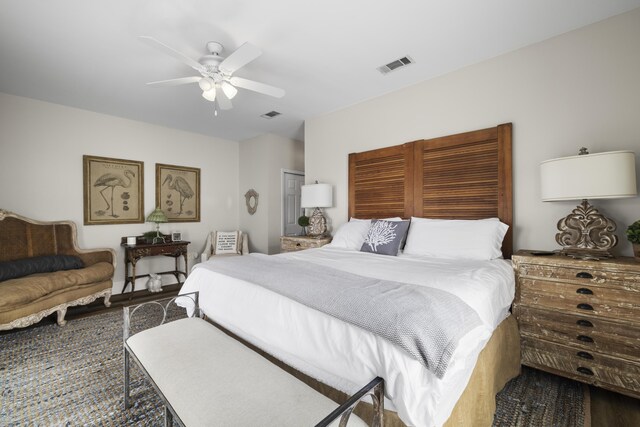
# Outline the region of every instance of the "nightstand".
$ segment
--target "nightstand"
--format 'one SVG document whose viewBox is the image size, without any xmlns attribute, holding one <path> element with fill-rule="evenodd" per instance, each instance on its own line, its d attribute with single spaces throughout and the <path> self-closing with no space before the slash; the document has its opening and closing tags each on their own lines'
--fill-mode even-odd
<svg viewBox="0 0 640 427">
<path fill-rule="evenodd" d="M 331 236 L 317 238 L 306 236 L 281 236 L 281 252 L 289 252 L 321 247 L 331 242 L 332 239 Z"/>
<path fill-rule="evenodd" d="M 513 310 L 518 321 L 521 338 L 522 364 L 634 397 L 640 399 L 640 264 L 632 258 L 619 258 L 608 260 L 592 261 L 578 260 L 559 255 L 535 256 L 529 251 L 518 251 L 512 258 L 516 276 L 516 294 Z"/>
</svg>

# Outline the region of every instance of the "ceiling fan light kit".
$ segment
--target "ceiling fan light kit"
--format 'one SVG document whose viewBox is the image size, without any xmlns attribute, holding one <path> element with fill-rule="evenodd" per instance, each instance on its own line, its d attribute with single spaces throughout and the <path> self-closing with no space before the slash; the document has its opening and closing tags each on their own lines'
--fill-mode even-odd
<svg viewBox="0 0 640 427">
<path fill-rule="evenodd" d="M 207 48 L 210 54 L 205 55 L 196 61 L 151 37 L 145 36 L 139 36 L 142 41 L 184 63 L 199 72 L 201 76 L 186 77 L 152 82 L 146 84 L 157 87 L 172 86 L 193 83 L 197 83 L 202 91 L 202 97 L 206 100 L 214 103 L 214 113 L 217 117 L 217 109 L 228 110 L 233 107 L 231 100 L 237 95 L 238 87 L 277 98 L 281 98 L 286 92 L 282 89 L 259 82 L 239 77 L 233 75 L 236 71 L 260 56 L 262 52 L 258 47 L 245 43 L 227 57 L 220 56 L 224 48 L 219 42 L 207 42 Z"/>
<path fill-rule="evenodd" d="M 216 95 L 216 90 L 214 89 L 210 89 L 212 90 L 207 90 L 203 91 L 202 96 L 205 99 L 214 103 Z"/>
<path fill-rule="evenodd" d="M 213 89 L 215 84 L 213 80 L 214 79 L 212 79 L 208 77 L 204 77 L 200 79 L 198 83 L 201 90 L 206 91 Z"/>
<path fill-rule="evenodd" d="M 237 95 L 238 90 L 228 82 L 227 81 L 223 81 L 220 85 L 227 98 L 232 99 Z"/>
</svg>

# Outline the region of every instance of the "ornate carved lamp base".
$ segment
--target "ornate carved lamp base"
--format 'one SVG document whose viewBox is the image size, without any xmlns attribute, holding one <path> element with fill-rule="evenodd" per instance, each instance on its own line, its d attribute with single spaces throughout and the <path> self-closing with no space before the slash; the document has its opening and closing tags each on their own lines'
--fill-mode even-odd
<svg viewBox="0 0 640 427">
<path fill-rule="evenodd" d="M 563 247 L 562 253 L 573 258 L 596 260 L 614 257 L 609 251 L 618 243 L 618 238 L 614 233 L 617 227 L 613 220 L 604 216 L 585 199 L 568 215 L 559 221 L 557 227 L 560 232 L 556 234 L 556 242 Z"/>
<path fill-rule="evenodd" d="M 326 223 L 326 219 L 319 208 L 315 208 L 310 218 L 309 219 L 309 223 L 307 235 L 311 237 L 319 238 L 324 236 L 327 230 Z"/>
</svg>

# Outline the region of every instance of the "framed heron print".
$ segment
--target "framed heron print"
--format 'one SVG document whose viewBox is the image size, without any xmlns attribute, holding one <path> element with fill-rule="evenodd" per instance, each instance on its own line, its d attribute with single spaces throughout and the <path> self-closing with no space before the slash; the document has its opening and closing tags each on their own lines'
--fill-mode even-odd
<svg viewBox="0 0 640 427">
<path fill-rule="evenodd" d="M 128 223 L 144 223 L 143 192 L 144 188 L 143 183 L 143 162 L 83 155 L 83 189 L 84 225 Z"/>
<path fill-rule="evenodd" d="M 160 207 L 166 215 L 169 222 L 200 222 L 200 168 L 195 168 L 163 164 L 156 164 L 156 206 Z"/>
</svg>

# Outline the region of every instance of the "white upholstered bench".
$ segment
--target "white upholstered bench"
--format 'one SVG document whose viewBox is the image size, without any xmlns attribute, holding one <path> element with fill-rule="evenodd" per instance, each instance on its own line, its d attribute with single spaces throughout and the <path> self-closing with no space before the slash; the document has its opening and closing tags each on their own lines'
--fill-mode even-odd
<svg viewBox="0 0 640 427">
<path fill-rule="evenodd" d="M 165 404 L 165 425 L 171 425 L 174 420 L 179 426 L 337 426 L 367 426 L 362 420 L 350 413 L 359 401 L 369 394 L 372 398 L 376 414 L 372 426 L 382 426 L 384 381 L 380 378 L 376 378 L 340 406 L 267 360 L 206 321 L 197 317 L 180 319 L 151 328 L 129 337 L 129 309 L 125 308 L 124 354 L 125 360 L 125 409 L 129 408 L 131 402 L 129 380 L 130 357 L 134 360 L 149 380 Z"/>
</svg>

